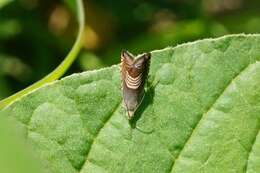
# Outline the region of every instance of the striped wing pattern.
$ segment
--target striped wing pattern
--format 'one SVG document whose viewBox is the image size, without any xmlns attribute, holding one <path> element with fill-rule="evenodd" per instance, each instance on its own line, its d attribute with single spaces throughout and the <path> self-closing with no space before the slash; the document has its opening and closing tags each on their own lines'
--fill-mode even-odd
<svg viewBox="0 0 260 173">
<path fill-rule="evenodd" d="M 121 68 L 122 78 L 124 82 L 129 89 L 134 89 L 134 90 L 139 88 L 146 78 L 145 76 L 148 74 L 147 69 L 149 67 L 149 63 L 146 59 L 140 62 L 136 62 L 141 59 L 141 60 L 145 58 L 144 56 L 139 57 L 138 59 L 134 60 L 134 57 L 130 54 L 126 54 L 123 56 L 122 54 L 121 59 Z M 138 64 L 135 64 L 136 63 Z"/>
<path fill-rule="evenodd" d="M 142 101 L 143 96 L 144 92 L 144 86 L 148 73 L 149 69 L 150 57 L 150 53 L 147 53 L 140 56 L 135 59 L 133 55 L 126 51 L 122 51 L 121 58 L 121 71 L 122 79 L 123 95 L 126 108 L 126 109 L 128 113 L 128 118 L 130 119 L 132 118 L 135 111 Z"/>
<path fill-rule="evenodd" d="M 142 82 L 142 73 L 141 73 L 136 77 L 131 77 L 127 71 L 126 70 L 125 82 L 127 87 L 131 89 L 138 89 Z"/>
</svg>

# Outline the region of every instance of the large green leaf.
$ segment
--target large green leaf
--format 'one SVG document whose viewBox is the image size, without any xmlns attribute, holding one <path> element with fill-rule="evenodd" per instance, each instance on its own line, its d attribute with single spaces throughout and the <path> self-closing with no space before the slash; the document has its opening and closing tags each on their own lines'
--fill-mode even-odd
<svg viewBox="0 0 260 173">
<path fill-rule="evenodd" d="M 43 173 L 43 171 L 41 171 L 41 166 L 38 161 L 40 161 L 34 158 L 36 157 L 32 157 L 32 153 L 25 144 L 25 142 L 22 135 L 18 136 L 16 132 L 17 128 L 12 126 L 12 121 L 8 121 L 5 117 L 1 116 L 0 117 L 0 140 L 1 138 L 0 147 L 0 172 L 3 173 Z"/>
<path fill-rule="evenodd" d="M 213 39 L 209 39 L 152 52 L 152 59 L 150 73 L 150 81 L 157 84 L 149 88 L 133 122 L 129 123 L 123 108 L 120 84 L 120 70 L 118 65 L 96 71 L 87 72 L 70 76 L 41 88 L 20 99 L 5 109 L 5 112 L 16 118 L 24 127 L 28 139 L 50 172 L 109 173 L 135 172 L 186 173 L 197 172 L 220 173 L 260 173 L 260 167 L 260 61 L 260 35 L 236 35 Z"/>
</svg>

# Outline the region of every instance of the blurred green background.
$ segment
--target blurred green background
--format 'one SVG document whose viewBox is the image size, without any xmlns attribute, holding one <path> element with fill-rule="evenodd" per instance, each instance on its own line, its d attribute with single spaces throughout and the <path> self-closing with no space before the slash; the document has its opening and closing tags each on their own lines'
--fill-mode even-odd
<svg viewBox="0 0 260 173">
<path fill-rule="evenodd" d="M 254 0 L 249 1 L 243 0 L 142 0 L 125 0 L 121 1 L 109 0 L 89 0 L 84 2 L 86 11 L 86 22 L 84 40 L 84 47 L 77 60 L 66 74 L 96 69 L 114 64 L 119 63 L 121 49 L 127 49 L 134 53 L 141 53 L 145 51 L 149 51 L 186 42 L 209 37 L 218 37 L 226 34 L 241 33 L 256 33 L 260 32 L 260 1 Z M 72 46 L 77 34 L 77 23 L 75 15 L 75 8 L 71 0 L 0 0 L 0 100 L 22 89 L 40 79 L 54 69 L 61 62 Z"/>
</svg>

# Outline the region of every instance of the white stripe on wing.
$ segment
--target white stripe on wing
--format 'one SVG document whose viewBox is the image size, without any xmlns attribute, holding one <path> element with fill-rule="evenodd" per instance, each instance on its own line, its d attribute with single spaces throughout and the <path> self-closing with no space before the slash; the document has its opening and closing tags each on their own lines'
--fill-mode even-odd
<svg viewBox="0 0 260 173">
<path fill-rule="evenodd" d="M 130 76 L 128 72 L 126 72 L 125 82 L 128 88 L 132 89 L 136 89 L 141 85 L 142 81 L 142 73 L 138 75 L 138 76 L 134 78 Z"/>
</svg>

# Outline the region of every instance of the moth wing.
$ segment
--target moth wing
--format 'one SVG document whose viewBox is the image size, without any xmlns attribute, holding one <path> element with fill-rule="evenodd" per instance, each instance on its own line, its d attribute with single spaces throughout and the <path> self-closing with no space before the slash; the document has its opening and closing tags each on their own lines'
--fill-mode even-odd
<svg viewBox="0 0 260 173">
<path fill-rule="evenodd" d="M 123 50 L 121 53 L 121 62 L 125 64 L 132 65 L 134 61 L 134 56 L 130 53 L 127 51 Z"/>
<path fill-rule="evenodd" d="M 142 77 L 143 79 L 141 80 L 145 83 L 148 77 L 150 62 L 151 55 L 150 53 L 146 53 L 142 55 L 137 59 L 135 60 L 134 65 L 137 68 L 141 69 L 142 73 Z"/>
</svg>

